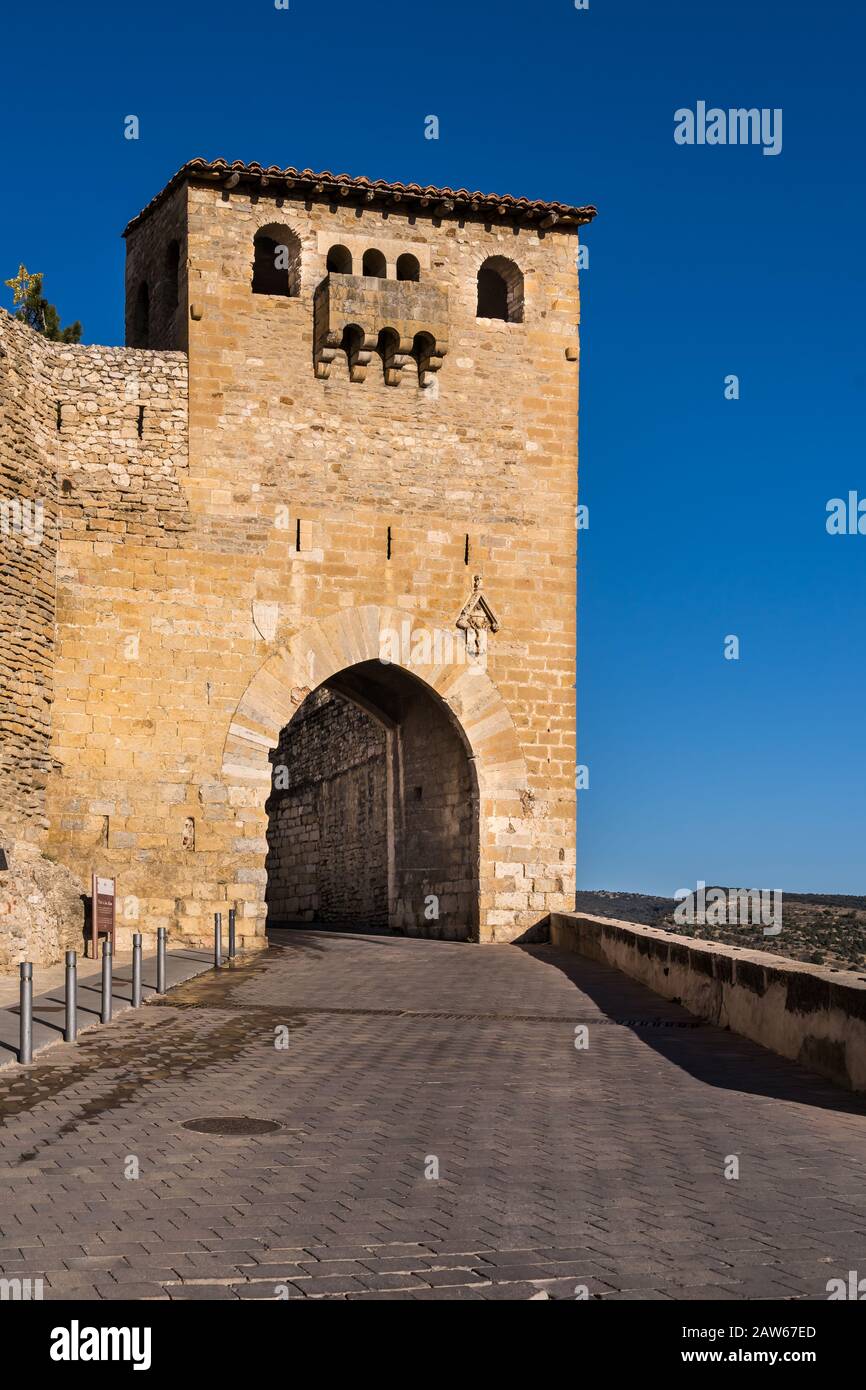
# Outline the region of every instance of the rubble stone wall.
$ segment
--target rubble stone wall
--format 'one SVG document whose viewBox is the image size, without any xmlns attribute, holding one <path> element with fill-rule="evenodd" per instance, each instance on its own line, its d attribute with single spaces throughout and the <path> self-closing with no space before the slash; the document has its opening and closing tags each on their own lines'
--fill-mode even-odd
<svg viewBox="0 0 866 1390">
<path fill-rule="evenodd" d="M 131 695 L 107 668 L 121 654 L 128 672 L 138 644 L 140 620 L 134 619 L 136 579 L 127 588 L 109 575 L 98 597 L 85 585 L 87 601 L 80 606 L 76 578 L 124 542 L 138 548 L 138 577 L 144 572 L 143 547 L 158 555 L 178 545 L 189 524 L 182 480 L 187 468 L 187 368 L 185 354 L 50 343 L 0 310 L 0 841 L 11 867 L 0 875 L 0 969 L 21 959 L 22 942 L 30 942 L 26 958 L 46 964 L 60 959 L 67 946 L 80 945 L 84 916 L 81 895 L 89 890 L 91 869 L 101 866 L 73 845 L 51 859 L 33 859 L 27 848 L 46 849 L 53 833 L 62 841 L 63 826 L 51 826 L 47 794 L 51 778 L 67 787 L 66 820 L 93 831 L 93 848 L 107 849 L 108 815 L 104 803 L 81 795 L 90 768 L 101 760 L 93 748 L 84 749 L 83 733 L 113 725 L 112 743 L 119 742 Z M 57 709 L 62 710 L 66 741 L 52 745 Z M 58 670 L 57 653 L 61 639 L 73 662 Z M 123 782 L 124 801 L 132 803 L 135 777 Z"/>
</svg>

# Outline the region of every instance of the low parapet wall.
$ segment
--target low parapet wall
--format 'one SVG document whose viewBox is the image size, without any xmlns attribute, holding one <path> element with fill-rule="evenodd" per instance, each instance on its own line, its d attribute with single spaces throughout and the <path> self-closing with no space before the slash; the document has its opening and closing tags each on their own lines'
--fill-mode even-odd
<svg viewBox="0 0 866 1390">
<path fill-rule="evenodd" d="M 866 978 L 850 972 L 832 971 L 772 955 L 709 942 L 701 942 L 650 927 L 588 915 L 552 913 L 550 937 L 552 944 L 610 965 L 692 1012 L 828 1077 L 851 1090 L 866 1092 Z"/>
</svg>

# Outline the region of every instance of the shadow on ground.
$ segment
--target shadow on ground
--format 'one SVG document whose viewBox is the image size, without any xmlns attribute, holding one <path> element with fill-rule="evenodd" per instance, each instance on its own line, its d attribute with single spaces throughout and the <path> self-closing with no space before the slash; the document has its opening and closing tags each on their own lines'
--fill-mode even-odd
<svg viewBox="0 0 866 1390">
<path fill-rule="evenodd" d="M 562 973 L 576 989 L 590 998 L 610 1021 L 631 1028 L 644 1044 L 700 1081 L 723 1089 L 770 1097 L 847 1114 L 866 1115 L 866 1097 L 848 1092 L 795 1062 L 779 1056 L 748 1039 L 695 1016 L 676 1003 L 668 1001 L 613 968 L 549 945 L 520 945 L 517 949 Z"/>
</svg>

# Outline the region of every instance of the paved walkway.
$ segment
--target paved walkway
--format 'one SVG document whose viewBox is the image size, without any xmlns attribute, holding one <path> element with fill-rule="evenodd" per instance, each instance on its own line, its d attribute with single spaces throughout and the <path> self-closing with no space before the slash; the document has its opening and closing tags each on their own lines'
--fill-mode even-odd
<svg viewBox="0 0 866 1390">
<path fill-rule="evenodd" d="M 574 1297 L 577 1286 L 598 1298 L 826 1298 L 827 1279 L 866 1272 L 866 1104 L 781 1059 L 693 1018 L 608 969 L 544 946 L 522 949 L 307 931 L 288 935 L 267 955 L 192 980 L 145 1008 L 0 1078 L 0 1273 L 45 1278 L 45 1298 L 489 1298 Z M 188 1120 L 231 1115 L 271 1119 L 282 1127 L 254 1138 L 217 1137 L 182 1128 Z M 575 1050 L 575 1027 L 588 1027 L 588 1049 Z M 724 1178 L 730 1154 L 739 1159 L 739 1179 Z"/>
<path fill-rule="evenodd" d="M 63 1040 L 65 1025 L 65 964 L 50 967 L 33 967 L 33 1025 L 32 1048 L 34 1055 Z M 0 978 L 0 1068 L 18 1063 L 20 1038 L 20 976 L 5 975 Z M 102 1004 L 102 960 L 80 956 L 77 963 L 76 1027 L 79 1032 L 100 1024 Z M 214 952 L 185 948 L 167 951 L 165 981 L 168 989 L 212 968 Z M 132 951 L 116 954 L 113 959 L 111 990 L 113 1019 L 132 1007 Z M 146 1000 L 156 993 L 156 954 L 144 956 L 142 963 L 142 999 Z"/>
</svg>

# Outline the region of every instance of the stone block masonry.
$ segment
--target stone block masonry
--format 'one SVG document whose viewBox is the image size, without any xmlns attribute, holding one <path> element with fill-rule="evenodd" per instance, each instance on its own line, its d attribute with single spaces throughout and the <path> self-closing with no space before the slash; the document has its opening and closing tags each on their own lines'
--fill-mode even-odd
<svg viewBox="0 0 866 1390">
<path fill-rule="evenodd" d="M 323 689 L 311 695 L 282 734 L 272 757 L 275 771 L 274 790 L 267 807 L 269 813 L 267 875 L 269 920 L 275 923 L 298 921 L 337 923 L 374 929 L 388 926 L 388 838 L 386 784 L 386 734 L 373 718 L 349 701 Z"/>
<path fill-rule="evenodd" d="M 110 715 L 119 740 L 128 693 L 120 694 L 117 672 L 129 673 L 139 626 L 123 622 L 134 600 L 134 579 L 127 594 L 109 586 L 100 598 L 95 627 L 78 622 L 75 576 L 128 538 L 161 550 L 176 545 L 188 522 L 181 480 L 187 468 L 187 362 L 184 354 L 52 344 L 0 310 L 0 841 L 10 865 L 0 876 L 0 969 L 14 968 L 22 958 L 50 965 L 68 949 L 82 946 L 90 868 L 99 866 L 94 855 L 69 852 L 66 865 L 40 856 L 54 833 L 62 846 L 67 828 L 88 831 L 99 854 L 107 850 L 108 819 L 104 800 L 73 795 L 75 786 L 84 787 L 92 751 L 79 759 L 81 732 Z M 61 825 L 50 827 L 46 794 L 51 777 L 64 778 L 71 793 Z M 74 671 L 58 672 L 56 660 L 59 641 L 78 654 Z M 67 743 L 52 746 L 52 710 L 63 710 Z M 130 805 L 136 792 L 133 778 L 116 788 Z M 75 645 L 86 629 L 88 646 Z"/>
<path fill-rule="evenodd" d="M 44 798 L 49 772 L 61 768 L 50 747 L 51 709 L 57 699 L 73 713 L 91 668 L 84 660 L 72 687 L 58 686 L 56 655 L 58 631 L 68 621 L 77 630 L 74 584 L 68 584 L 78 564 L 130 537 L 164 549 L 186 525 L 186 503 L 179 484 L 187 465 L 186 359 L 184 355 L 50 344 L 0 310 L 0 588 L 0 828 L 8 834 L 38 843 L 47 829 Z M 101 624 L 105 631 L 121 634 L 120 615 L 102 609 Z"/>
<path fill-rule="evenodd" d="M 0 508 L 0 713 L 0 837 L 36 842 L 47 827 L 43 800 L 50 769 L 50 713 L 54 690 L 54 644 L 57 541 L 57 488 L 51 448 L 53 427 L 49 383 L 50 351 L 31 331 L 0 310 Z"/>
<path fill-rule="evenodd" d="M 5 316 L 0 322 L 3 486 L 46 494 L 46 544 L 3 550 L 4 693 L 0 721 L 1 832 L 31 840 L 74 874 L 84 893 L 92 870 L 117 875 L 124 909 L 120 937 L 166 925 L 175 937 L 205 943 L 213 911 L 238 903 L 241 945 L 263 945 L 268 896 L 283 892 L 297 847 L 287 823 L 270 824 L 271 755 L 310 693 L 325 688 L 376 718 L 389 750 L 383 769 L 369 768 L 371 852 L 382 863 L 376 820 L 384 801 L 388 925 L 426 934 L 425 902 L 436 898 L 439 934 L 509 941 L 542 931 L 550 912 L 573 906 L 575 846 L 574 734 L 578 228 L 594 210 L 300 175 L 193 161 L 127 229 L 127 349 L 49 345 Z M 315 780 L 316 832 L 337 835 L 343 814 L 323 789 L 346 785 L 338 742 L 322 751 Z M 350 836 L 341 882 L 323 886 L 337 911 L 352 911 Z M 379 661 L 384 630 L 408 634 L 406 650 L 386 667 Z"/>
</svg>

